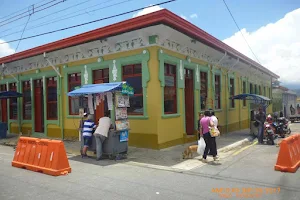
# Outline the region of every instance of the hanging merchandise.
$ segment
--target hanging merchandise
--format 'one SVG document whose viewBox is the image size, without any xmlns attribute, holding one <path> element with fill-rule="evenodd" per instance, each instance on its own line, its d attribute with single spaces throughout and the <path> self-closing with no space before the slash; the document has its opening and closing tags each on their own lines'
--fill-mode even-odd
<svg viewBox="0 0 300 200">
<path fill-rule="evenodd" d="M 88 95 L 88 103 L 89 113 L 93 115 L 94 113 L 93 98 L 93 96 L 92 95 Z"/>
<path fill-rule="evenodd" d="M 112 94 L 113 93 L 109 92 L 106 94 L 107 98 L 107 102 L 108 110 L 113 110 L 113 101 Z"/>
<path fill-rule="evenodd" d="M 123 95 L 125 107 L 128 107 L 126 108 L 130 107 L 130 105 L 129 96 L 125 95 L 124 97 Z"/>
<path fill-rule="evenodd" d="M 127 108 L 116 108 L 115 113 L 116 111 L 115 115 L 116 113 L 115 117 L 116 115 L 116 120 L 125 119 L 127 119 Z"/>
<path fill-rule="evenodd" d="M 97 95 L 93 95 L 93 100 L 94 110 L 96 110 L 97 109 L 96 96 Z"/>
<path fill-rule="evenodd" d="M 120 108 L 127 107 L 125 105 L 124 96 L 120 93 L 116 93 L 115 97 L 116 101 L 115 99 L 116 103 L 115 101 L 116 107 Z"/>
<path fill-rule="evenodd" d="M 134 96 L 132 95 L 134 95 L 134 91 L 133 88 L 126 83 L 125 82 L 122 86 L 122 92 L 120 92 L 124 95 Z"/>
<path fill-rule="evenodd" d="M 98 95 L 96 95 L 96 105 L 99 106 L 100 102 L 100 96 Z"/>
</svg>

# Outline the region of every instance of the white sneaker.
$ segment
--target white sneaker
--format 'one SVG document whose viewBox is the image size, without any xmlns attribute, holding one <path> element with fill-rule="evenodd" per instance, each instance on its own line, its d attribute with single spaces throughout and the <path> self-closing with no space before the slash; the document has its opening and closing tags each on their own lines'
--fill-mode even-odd
<svg viewBox="0 0 300 200">
<path fill-rule="evenodd" d="M 219 160 L 219 156 L 215 156 L 214 158 L 213 156 L 214 161 L 215 161 Z"/>
<path fill-rule="evenodd" d="M 207 163 L 207 159 L 203 159 L 202 157 L 202 161 L 203 163 Z"/>
</svg>

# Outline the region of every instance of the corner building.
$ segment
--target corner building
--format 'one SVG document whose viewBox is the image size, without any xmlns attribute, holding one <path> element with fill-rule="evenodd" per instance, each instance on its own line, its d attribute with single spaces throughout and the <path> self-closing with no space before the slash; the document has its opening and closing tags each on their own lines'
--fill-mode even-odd
<svg viewBox="0 0 300 200">
<path fill-rule="evenodd" d="M 4 75 L 0 81 L 0 89 L 17 91 L 23 93 L 23 98 L 16 100 L 1 100 L 1 121 L 7 122 L 10 133 L 31 132 L 34 137 L 67 138 L 78 137 L 79 107 L 82 103 L 79 99 L 67 97 L 67 93 L 77 87 L 85 84 L 115 82 L 127 80 L 136 92 L 130 101 L 131 107 L 128 111 L 131 129 L 128 143 L 132 146 L 159 149 L 196 140 L 196 135 L 198 112 L 211 108 L 215 110 L 218 118 L 222 133 L 249 128 L 250 107 L 247 101 L 230 101 L 229 97 L 242 93 L 253 93 L 271 97 L 272 92 L 271 81 L 280 77 L 187 21 L 167 10 L 162 10 L 157 12 L 135 18 L 51 43 L 31 49 L 9 56 L 0 58 L 0 64 L 4 64 L 5 68 Z M 96 111 L 96 120 L 104 114 L 105 105 L 99 105 Z M 49 60 L 43 57 L 45 52 Z M 273 109 L 270 105 L 268 113 Z"/>
</svg>

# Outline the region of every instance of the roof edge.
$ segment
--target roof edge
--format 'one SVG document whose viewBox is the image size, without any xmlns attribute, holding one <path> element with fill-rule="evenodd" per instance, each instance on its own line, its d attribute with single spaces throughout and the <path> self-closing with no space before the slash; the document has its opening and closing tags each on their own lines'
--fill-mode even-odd
<svg viewBox="0 0 300 200">
<path fill-rule="evenodd" d="M 0 63 L 7 63 L 26 58 L 53 51 L 84 43 L 91 41 L 116 35 L 150 26 L 156 24 L 162 23 L 168 25 L 185 34 L 206 44 L 222 51 L 225 51 L 230 54 L 234 57 L 240 58 L 244 61 L 257 68 L 257 69 L 270 75 L 274 78 L 280 78 L 279 76 L 263 66 L 254 61 L 218 39 L 191 23 L 183 19 L 179 16 L 166 9 L 163 9 L 158 11 L 148 14 L 133 18 L 113 24 L 83 33 L 46 44 L 14 54 L 4 57 L 0 58 Z"/>
</svg>

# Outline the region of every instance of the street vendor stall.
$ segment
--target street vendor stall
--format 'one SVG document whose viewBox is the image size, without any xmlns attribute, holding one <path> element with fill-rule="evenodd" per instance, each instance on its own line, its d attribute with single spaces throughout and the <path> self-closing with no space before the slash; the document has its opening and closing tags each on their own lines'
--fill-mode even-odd
<svg viewBox="0 0 300 200">
<path fill-rule="evenodd" d="M 14 99 L 16 100 L 17 98 L 22 97 L 22 94 L 14 91 L 1 91 L 0 94 L 0 103 L 2 104 L 4 102 L 2 101 L 1 100 Z M 0 138 L 6 138 L 7 136 L 7 134 L 8 124 L 2 121 L 3 119 L 0 120 L 3 122 L 0 122 Z M 17 103 L 17 101 L 13 102 L 16 103 Z M 2 109 L 1 112 L 3 112 Z M 1 105 L 0 107 L 1 109 Z M 1 114 L 0 116 L 2 116 Z"/>
<path fill-rule="evenodd" d="M 263 96 L 254 94 L 240 94 L 230 98 L 230 99 L 239 100 L 246 100 L 250 102 L 250 134 L 257 136 L 258 132 L 258 128 L 259 127 L 255 126 L 255 116 L 257 113 L 259 107 L 261 107 L 266 114 L 267 116 L 266 110 L 269 105 L 270 105 L 271 101 L 272 100 L 267 97 Z"/>
<path fill-rule="evenodd" d="M 127 116 L 127 109 L 130 105 L 129 99 L 134 93 L 133 88 L 129 86 L 126 82 L 114 82 L 116 83 L 111 83 L 93 84 L 85 85 L 80 88 L 75 90 L 68 93 L 68 96 L 80 96 L 87 97 L 88 101 L 88 106 L 87 110 L 89 114 L 94 114 L 94 111 L 98 105 L 106 99 L 107 107 L 111 113 L 111 117 L 112 123 L 114 128 L 109 130 L 108 136 L 106 140 L 104 141 L 102 151 L 103 151 L 103 155 L 107 155 L 110 159 L 116 159 L 120 156 L 127 155 L 128 147 L 128 140 L 130 125 Z M 92 145 L 89 151 L 96 151 L 96 144 L 95 139 L 93 136 Z"/>
</svg>

